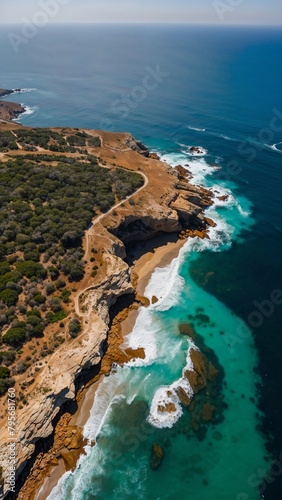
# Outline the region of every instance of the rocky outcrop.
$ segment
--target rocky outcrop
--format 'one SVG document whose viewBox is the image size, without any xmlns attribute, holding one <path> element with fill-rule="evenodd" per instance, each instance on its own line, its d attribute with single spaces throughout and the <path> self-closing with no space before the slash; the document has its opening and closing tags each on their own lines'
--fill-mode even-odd
<svg viewBox="0 0 282 500">
<path fill-rule="evenodd" d="M 16 119 L 21 114 L 25 112 L 25 108 L 19 104 L 10 102 L 2 101 L 0 103 L 0 119 L 6 120 L 9 121 Z"/>
<path fill-rule="evenodd" d="M 190 152 L 194 154 L 201 155 L 204 153 L 202 149 L 198 147 L 194 146 L 193 146 L 189 148 Z"/>
<path fill-rule="evenodd" d="M 186 199 L 180 194 L 175 201 L 171 203 L 171 207 L 177 212 L 179 219 L 183 227 L 203 227 L 204 223 L 204 218 L 202 212 L 202 208 L 199 206 L 192 203 Z"/>
<path fill-rule="evenodd" d="M 133 242 L 151 239 L 159 233 L 171 233 L 180 231 L 182 227 L 179 221 L 179 218 L 176 212 L 172 210 L 161 210 L 153 216 L 144 214 L 137 214 L 126 216 L 122 219 L 120 225 L 117 227 L 109 227 L 109 230 L 112 232 L 126 244 Z"/>
<path fill-rule="evenodd" d="M 6 121 L 10 121 L 14 120 L 18 118 L 20 114 L 24 113 L 26 110 L 21 104 L 10 102 L 4 101 L 0 101 L 0 119 Z M 0 98 L 16 93 L 21 92 L 21 89 L 13 89 L 15 90 L 3 89 L 1 87 L 0 92 Z"/>
<path fill-rule="evenodd" d="M 0 98 L 5 96 L 8 95 L 13 94 L 14 92 L 13 90 L 3 89 L 0 88 Z"/>
<path fill-rule="evenodd" d="M 120 217 L 119 221 L 109 218 L 105 221 L 107 229 L 126 245 L 138 241 L 142 241 L 150 239 L 161 233 L 169 233 L 180 232 L 183 228 L 206 229 L 207 223 L 203 214 L 203 210 L 212 204 L 212 193 L 206 189 L 189 184 L 188 182 L 177 182 L 172 190 L 168 190 L 162 199 L 158 202 L 152 197 L 147 198 L 146 206 L 135 206 L 131 213 L 127 213 Z"/>
<path fill-rule="evenodd" d="M 90 312 L 89 316 L 85 313 L 88 324 L 84 325 L 83 333 L 70 344 L 68 343 L 55 352 L 48 361 L 48 365 L 44 368 L 37 379 L 36 390 L 29 396 L 28 405 L 18 418 L 18 425 L 19 441 L 17 447 L 17 458 L 18 462 L 17 475 L 21 473 L 28 461 L 32 456 L 35 450 L 35 443 L 41 439 L 46 438 L 53 432 L 53 421 L 63 405 L 67 402 L 74 400 L 76 391 L 76 379 L 84 370 L 88 370 L 99 363 L 103 354 L 102 346 L 107 338 L 109 323 L 109 310 L 119 296 L 134 292 L 130 280 L 129 269 L 126 263 L 116 256 L 108 254 L 108 262 L 107 277 L 100 283 L 86 291 L 83 298 L 83 306 Z M 0 461 L 6 471 L 7 469 L 9 455 L 7 442 L 0 448 Z"/>
<path fill-rule="evenodd" d="M 147 147 L 141 142 L 136 140 L 131 134 L 127 134 L 127 137 L 125 143 L 129 148 L 133 150 L 146 157 L 150 157 L 150 153 Z"/>
</svg>

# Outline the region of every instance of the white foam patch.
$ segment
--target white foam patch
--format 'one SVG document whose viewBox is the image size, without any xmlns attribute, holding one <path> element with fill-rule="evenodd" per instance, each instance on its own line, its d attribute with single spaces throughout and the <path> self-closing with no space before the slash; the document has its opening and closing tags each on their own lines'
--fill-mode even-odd
<svg viewBox="0 0 282 500">
<path fill-rule="evenodd" d="M 65 491 L 64 487 L 66 480 L 73 474 L 70 470 L 69 472 L 66 472 L 59 480 L 57 484 L 53 489 L 49 495 L 46 500 L 62 500 L 63 497 L 64 499 L 64 491 Z M 44 486 L 39 491 L 39 495 L 41 491 Z"/>
<path fill-rule="evenodd" d="M 143 348 L 145 352 L 145 359 L 136 358 L 129 361 L 126 365 L 130 367 L 139 367 L 153 364 L 156 359 L 158 354 L 157 345 L 157 338 L 158 328 L 153 319 L 152 312 L 148 309 L 142 308 L 139 313 L 135 325 L 131 334 L 127 336 L 122 347 L 126 348 L 130 348 L 135 350 L 139 348 Z"/>
<path fill-rule="evenodd" d="M 164 161 L 174 167 L 181 165 L 190 173 L 192 174 L 192 178 L 190 181 L 197 185 L 205 185 L 205 181 L 206 177 L 221 169 L 219 165 L 209 165 L 204 158 L 196 158 L 192 156 L 194 155 L 189 156 L 184 150 L 180 153 L 174 153 L 166 154 L 161 156 L 161 160 Z"/>
<path fill-rule="evenodd" d="M 156 268 L 145 290 L 145 295 L 152 303 L 152 298 L 154 295 L 159 301 L 150 307 L 154 310 L 163 311 L 168 310 L 178 303 L 181 292 L 185 283 L 183 278 L 178 273 L 182 259 L 174 258 L 170 264 L 163 268 Z"/>
<path fill-rule="evenodd" d="M 22 105 L 25 109 L 25 111 L 19 115 L 16 119 L 12 120 L 17 122 L 19 121 L 25 116 L 26 116 L 30 115 L 34 113 L 38 110 L 38 106 L 35 106 L 31 107 L 24 105 L 26 104 L 21 103 L 21 107 Z"/>
<path fill-rule="evenodd" d="M 93 405 L 90 412 L 90 416 L 84 427 L 83 433 L 85 440 L 86 438 L 89 442 L 96 441 L 98 435 L 113 404 L 118 401 L 125 398 L 124 393 L 124 389 L 121 378 L 120 368 L 116 373 L 111 373 L 110 377 L 106 377 L 100 382 L 96 392 Z"/>
<path fill-rule="evenodd" d="M 198 350 L 194 344 L 190 341 L 190 346 L 187 353 L 186 364 L 182 372 L 182 377 L 170 385 L 161 387 L 156 391 L 152 401 L 148 418 L 148 422 L 153 426 L 159 428 L 171 428 L 178 420 L 181 416 L 183 412 L 180 400 L 176 391 L 180 388 L 184 390 L 188 397 L 192 398 L 194 394 L 191 386 L 188 380 L 185 376 L 185 372 L 188 370 L 193 372 L 194 368 L 191 357 L 191 349 Z"/>
<path fill-rule="evenodd" d="M 160 355 L 158 343 L 159 331 L 159 326 L 154 314 L 155 311 L 165 311 L 178 304 L 182 289 L 185 283 L 184 279 L 179 274 L 179 267 L 182 261 L 183 251 L 181 251 L 178 257 L 172 260 L 170 264 L 163 268 L 156 268 L 145 290 L 144 295 L 150 300 L 151 304 L 148 308 L 141 308 L 134 327 L 132 331 L 126 338 L 123 345 L 124 348 L 130 348 L 134 349 L 143 348 L 145 352 L 145 359 L 136 358 L 128 362 L 126 366 L 135 367 L 153 364 Z M 159 301 L 152 305 L 152 296 L 156 296 Z"/>
</svg>

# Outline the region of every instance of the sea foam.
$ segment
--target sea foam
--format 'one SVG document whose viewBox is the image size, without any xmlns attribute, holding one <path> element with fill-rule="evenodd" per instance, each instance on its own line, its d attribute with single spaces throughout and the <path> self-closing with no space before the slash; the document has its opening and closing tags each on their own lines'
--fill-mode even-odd
<svg viewBox="0 0 282 500">
<path fill-rule="evenodd" d="M 152 401 L 148 418 L 148 422 L 152 425 L 158 428 L 171 428 L 176 423 L 183 413 L 182 407 L 177 392 L 178 388 L 182 388 L 189 398 L 192 398 L 194 393 L 188 380 L 185 376 L 185 372 L 188 370 L 193 372 L 194 368 L 191 356 L 191 349 L 198 350 L 192 341 L 188 341 L 190 345 L 187 355 L 186 364 L 182 372 L 182 377 L 168 386 L 161 387 L 156 391 Z"/>
<path fill-rule="evenodd" d="M 18 122 L 19 121 L 24 117 L 25 117 L 34 113 L 38 110 L 38 106 L 31 106 L 33 107 L 27 106 L 23 103 L 21 103 L 21 106 L 26 110 L 18 116 L 18 117 L 13 120 L 14 121 Z"/>
</svg>

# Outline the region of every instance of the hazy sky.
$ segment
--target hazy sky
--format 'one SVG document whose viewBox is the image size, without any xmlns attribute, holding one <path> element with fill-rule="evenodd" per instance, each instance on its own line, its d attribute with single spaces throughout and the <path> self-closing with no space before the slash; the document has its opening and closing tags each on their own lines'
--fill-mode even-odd
<svg viewBox="0 0 282 500">
<path fill-rule="evenodd" d="M 35 19 L 40 19 L 39 12 L 53 6 L 53 10 L 49 10 L 48 21 L 60 23 L 65 22 L 112 22 L 156 22 L 211 23 L 246 24 L 282 24 L 282 0 L 0 0 L 0 23 L 22 23 L 22 18 Z"/>
</svg>

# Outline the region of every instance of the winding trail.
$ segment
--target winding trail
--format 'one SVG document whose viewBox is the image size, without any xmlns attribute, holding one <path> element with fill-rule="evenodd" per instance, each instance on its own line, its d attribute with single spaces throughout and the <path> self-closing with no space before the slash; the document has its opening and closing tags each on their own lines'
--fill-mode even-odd
<svg viewBox="0 0 282 500">
<path fill-rule="evenodd" d="M 93 220 L 90 228 L 86 231 L 85 236 L 86 245 L 85 248 L 84 260 L 86 260 L 89 255 L 89 236 L 90 236 L 94 226 L 98 224 L 103 218 L 112 212 L 117 208 L 130 199 L 146 187 L 149 181 L 148 177 L 143 173 L 139 172 L 137 173 L 142 176 L 144 179 L 144 184 L 139 188 L 131 194 L 129 195 L 124 199 L 114 205 L 106 212 L 101 214 Z"/>
<path fill-rule="evenodd" d="M 148 177 L 142 172 L 138 172 L 144 179 L 144 183 L 142 186 L 122 200 L 114 205 L 106 212 L 99 215 L 98 217 L 94 218 L 90 227 L 85 233 L 85 251 L 83 259 L 84 261 L 88 261 L 90 257 L 91 237 L 93 234 L 93 230 L 95 226 L 101 222 L 101 220 L 112 212 L 117 208 L 127 201 L 132 198 L 147 186 L 149 181 Z M 81 289 L 76 295 L 74 299 L 75 312 L 78 316 L 90 319 L 91 313 L 91 308 L 92 307 L 88 308 L 88 313 L 85 314 L 81 312 L 79 305 L 79 300 L 81 295 L 88 290 L 96 287 L 92 285 Z"/>
</svg>

